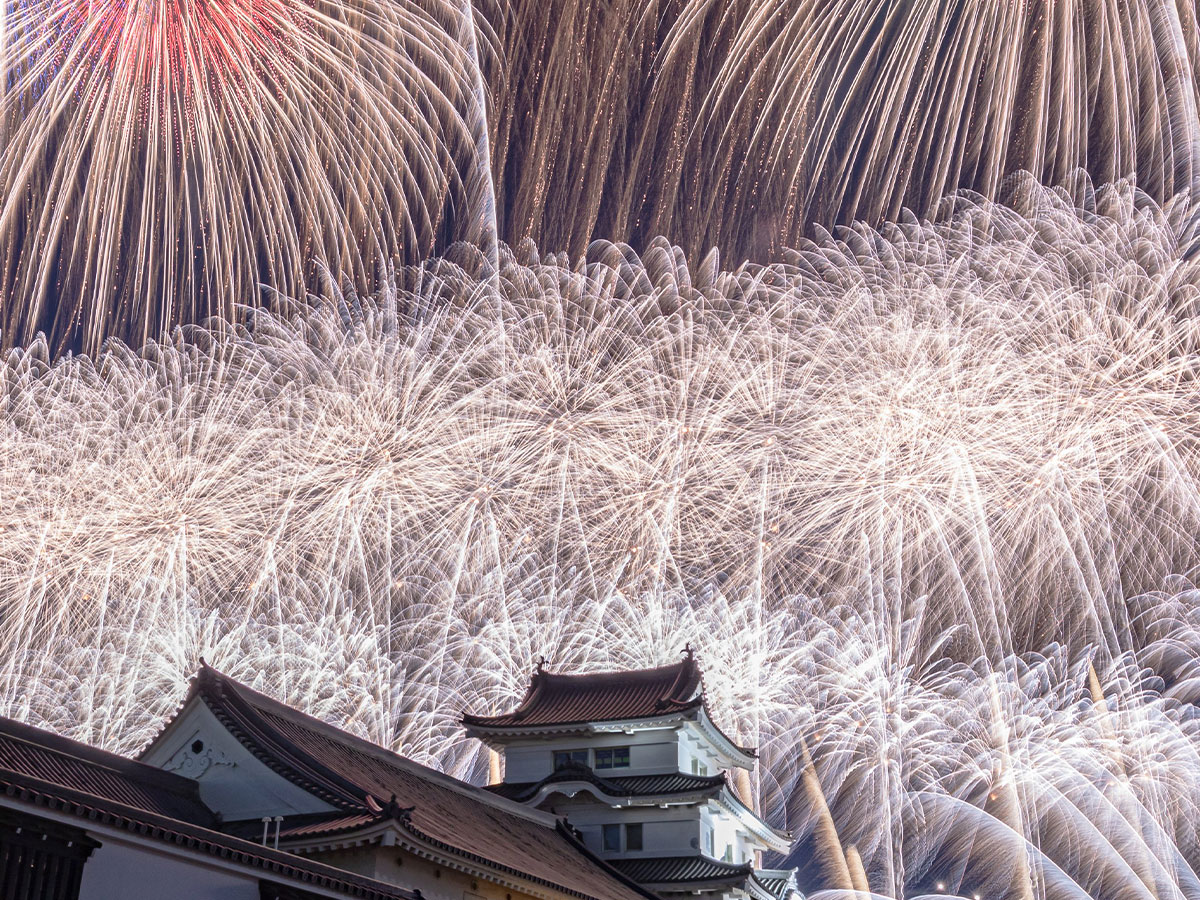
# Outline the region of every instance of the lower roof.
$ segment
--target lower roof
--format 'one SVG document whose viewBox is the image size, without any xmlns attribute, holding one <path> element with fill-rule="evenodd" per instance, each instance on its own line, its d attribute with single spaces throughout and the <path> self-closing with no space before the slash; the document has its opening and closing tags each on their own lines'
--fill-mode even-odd
<svg viewBox="0 0 1200 900">
<path fill-rule="evenodd" d="M 0 718 L 0 769 L 77 790 L 103 800 L 197 825 L 210 826 L 216 823 L 216 816 L 200 799 L 197 783 L 193 780 L 9 719 Z"/>
<path fill-rule="evenodd" d="M 630 858 L 611 861 L 613 865 L 627 875 L 654 890 L 669 893 L 694 893 L 738 889 L 755 898 L 782 900 L 794 893 L 794 872 L 778 870 L 756 870 L 751 863 L 733 864 L 694 854 L 685 856 Z"/>
<path fill-rule="evenodd" d="M 195 782 L 0 716 L 0 801 L 33 815 L 50 813 L 79 819 L 82 829 L 107 828 L 130 833 L 131 839 L 205 855 L 264 874 L 366 900 L 420 900 L 417 893 L 276 850 L 215 830 L 215 816 L 198 799 Z"/>
<path fill-rule="evenodd" d="M 682 888 L 703 885 L 714 887 L 741 885 L 753 875 L 753 866 L 749 863 L 739 865 L 718 861 L 696 854 L 685 856 L 615 859 L 611 863 L 631 878 L 648 885 L 676 885 Z"/>
</svg>

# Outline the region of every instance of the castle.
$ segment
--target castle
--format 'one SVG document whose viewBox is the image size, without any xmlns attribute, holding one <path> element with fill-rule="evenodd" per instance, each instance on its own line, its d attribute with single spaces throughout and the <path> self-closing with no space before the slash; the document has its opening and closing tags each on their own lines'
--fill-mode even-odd
<svg viewBox="0 0 1200 900">
<path fill-rule="evenodd" d="M 307 900 L 348 897 L 388 900 L 659 900 L 689 895 L 717 900 L 782 900 L 797 896 L 793 872 L 760 868 L 764 852 L 786 853 L 791 839 L 758 817 L 746 791 L 755 751 L 739 746 L 716 725 L 704 697 L 699 666 L 690 651 L 675 665 L 637 671 L 558 675 L 539 668 L 518 708 L 498 716 L 464 715 L 466 730 L 495 749 L 505 777 L 484 789 L 436 772 L 271 699 L 204 665 L 178 711 L 135 761 L 0 718 L 0 894 L 8 900 L 172 900 Z"/>
</svg>

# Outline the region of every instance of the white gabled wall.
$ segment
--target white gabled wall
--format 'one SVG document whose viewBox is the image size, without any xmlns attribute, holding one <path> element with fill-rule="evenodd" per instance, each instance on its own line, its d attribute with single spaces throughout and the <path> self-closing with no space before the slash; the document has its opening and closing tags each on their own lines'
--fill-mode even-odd
<svg viewBox="0 0 1200 900">
<path fill-rule="evenodd" d="M 195 697 L 142 757 L 144 763 L 194 779 L 198 782 L 201 801 L 228 821 L 303 813 L 328 812 L 335 808 L 292 783 L 265 765 L 232 736 L 201 699 Z"/>
</svg>

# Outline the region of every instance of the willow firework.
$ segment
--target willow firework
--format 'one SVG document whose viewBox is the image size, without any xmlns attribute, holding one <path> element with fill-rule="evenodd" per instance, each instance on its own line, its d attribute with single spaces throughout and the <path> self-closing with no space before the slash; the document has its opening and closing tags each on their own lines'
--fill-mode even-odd
<svg viewBox="0 0 1200 900">
<path fill-rule="evenodd" d="M 457 713 L 511 701 L 537 655 L 580 667 L 664 660 L 691 636 L 703 650 L 734 730 L 765 747 L 763 808 L 831 853 L 853 842 L 872 887 L 893 896 L 988 883 L 1033 896 L 1197 896 L 1194 783 L 1200 740 L 1189 712 L 1199 631 L 1189 590 L 1147 594 L 1193 564 L 1200 527 L 1198 264 L 1188 259 L 1190 205 L 1156 206 L 1126 184 L 1095 191 L 1080 177 L 1073 198 L 1024 179 L 1009 187 L 1011 207 L 959 197 L 932 224 L 909 221 L 803 243 L 784 263 L 722 270 L 715 253 L 694 269 L 664 240 L 640 257 L 625 245 L 596 244 L 582 260 L 504 249 L 499 277 L 477 250 L 398 272 L 376 298 L 337 290 L 286 317 L 258 311 L 241 324 L 182 330 L 167 342 L 54 362 L 45 343 L 11 353 L 2 374 L 0 612 L 4 619 L 0 694 L 5 711 L 111 747 L 135 748 L 171 708 L 200 656 L 306 709 L 463 775 L 479 769 L 455 724 Z M 831 819 L 812 821 L 814 790 L 829 799 Z"/>
<path fill-rule="evenodd" d="M 1009 0 L 721 0 L 591 3 L 586 0 L 557 0 L 549 17 L 538 0 L 485 3 L 507 61 L 488 79 L 497 85 L 495 138 L 502 234 L 510 242 L 529 235 L 545 246 L 581 253 L 591 239 L 626 240 L 639 246 L 664 233 L 696 262 L 714 245 L 737 260 L 774 258 L 819 227 L 862 220 L 878 225 L 907 208 L 924 217 L 948 193 L 967 188 L 994 199 L 1008 176 L 1024 169 L 1046 184 L 1067 185 L 1081 166 L 1100 184 L 1136 174 L 1140 187 L 1160 202 L 1193 187 L 1200 170 L 1200 32 L 1193 3 L 1174 0 L 1013 2 Z"/>
<path fill-rule="evenodd" d="M 966 188 L 995 199 L 1009 175 L 1024 169 L 1046 184 L 1067 185 L 1082 166 L 1099 184 L 1130 176 L 1160 204 L 1193 186 L 1200 170 L 1199 33 L 1193 4 L 1174 0 L 1017 2 L 1006 0 L 835 0 L 616 0 L 511 0 L 387 2 L 383 0 L 26 0 L 0 9 L 0 326 L 5 346 L 26 345 L 45 330 L 53 349 L 96 351 L 109 336 L 135 345 L 213 314 L 229 319 L 236 304 L 272 306 L 280 294 L 297 299 L 328 269 L 363 291 L 380 287 L 379 269 L 396 258 L 413 263 L 463 240 L 492 247 L 500 239 L 581 255 L 592 240 L 626 241 L 641 249 L 663 234 L 696 265 L 714 245 L 729 258 L 776 261 L 815 227 L 862 220 L 877 226 L 908 209 L 927 216 L 945 194 Z"/>
<path fill-rule="evenodd" d="M 233 314 L 235 302 L 261 302 L 260 289 L 301 297 L 321 264 L 367 285 L 397 254 L 422 259 L 444 219 L 444 205 L 465 188 L 459 173 L 475 150 L 470 128 L 476 85 L 461 33 L 471 22 L 453 7 L 354 0 L 247 2 L 239 0 L 30 0 L 0 9 L 0 326 L 7 345 L 27 343 L 44 330 L 56 351 L 81 347 L 95 350 L 111 335 L 136 343 L 160 336 L 171 324 Z"/>
</svg>

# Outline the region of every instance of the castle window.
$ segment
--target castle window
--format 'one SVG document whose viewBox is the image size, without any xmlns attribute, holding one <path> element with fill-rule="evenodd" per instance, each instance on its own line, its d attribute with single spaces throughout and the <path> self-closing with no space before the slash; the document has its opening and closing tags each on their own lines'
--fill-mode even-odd
<svg viewBox="0 0 1200 900">
<path fill-rule="evenodd" d="M 626 768 L 630 766 L 630 747 L 618 747 L 617 748 L 599 749 L 595 750 L 595 767 L 599 769 Z"/>
<path fill-rule="evenodd" d="M 692 774 L 702 776 L 707 776 L 709 771 L 707 764 L 701 761 L 697 757 L 692 757 L 691 764 Z"/>
<path fill-rule="evenodd" d="M 605 824 L 603 827 L 603 849 L 607 852 L 619 852 L 621 849 L 621 832 L 620 825 L 616 824 Z"/>
<path fill-rule="evenodd" d="M 606 824 L 602 826 L 603 848 L 605 852 L 638 851 L 643 850 L 643 825 L 639 823 L 631 823 L 623 826 L 618 824 Z M 625 837 L 622 844 L 622 833 Z"/>
<path fill-rule="evenodd" d="M 631 823 L 626 826 L 626 850 L 631 851 L 639 851 L 643 849 L 643 827 L 641 823 Z"/>
<path fill-rule="evenodd" d="M 589 761 L 587 749 L 576 749 L 578 750 L 555 751 L 554 756 L 554 768 L 556 771 L 567 767 L 572 764 L 588 766 Z"/>
</svg>

